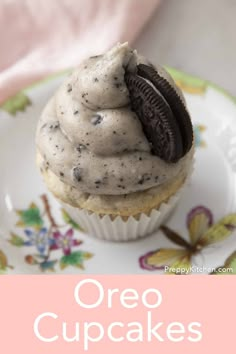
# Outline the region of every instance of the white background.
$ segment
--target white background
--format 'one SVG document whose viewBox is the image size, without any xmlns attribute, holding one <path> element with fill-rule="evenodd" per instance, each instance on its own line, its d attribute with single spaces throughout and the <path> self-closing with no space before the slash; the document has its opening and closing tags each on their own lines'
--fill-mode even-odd
<svg viewBox="0 0 236 354">
<path fill-rule="evenodd" d="M 162 0 L 161 5 L 136 42 L 135 47 L 142 53 L 154 62 L 168 65 L 209 80 L 223 87 L 236 96 L 236 0 Z"/>
</svg>

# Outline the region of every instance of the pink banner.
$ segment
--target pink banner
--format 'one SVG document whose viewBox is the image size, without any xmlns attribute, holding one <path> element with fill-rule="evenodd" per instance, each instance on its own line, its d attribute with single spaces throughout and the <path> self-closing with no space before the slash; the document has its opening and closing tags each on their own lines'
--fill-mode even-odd
<svg viewBox="0 0 236 354">
<path fill-rule="evenodd" d="M 220 353 L 224 352 L 226 347 L 233 349 L 235 340 L 234 309 L 235 304 L 236 286 L 233 277 L 219 276 L 137 276 L 70 276 L 4 276 L 0 278 L 0 292 L 1 296 L 0 315 L 0 331 L 1 349 L 4 353 L 11 354 L 18 352 L 39 354 L 78 353 L 124 353 L 147 354 L 158 353 L 167 354 L 172 353 L 179 354 Z"/>
</svg>

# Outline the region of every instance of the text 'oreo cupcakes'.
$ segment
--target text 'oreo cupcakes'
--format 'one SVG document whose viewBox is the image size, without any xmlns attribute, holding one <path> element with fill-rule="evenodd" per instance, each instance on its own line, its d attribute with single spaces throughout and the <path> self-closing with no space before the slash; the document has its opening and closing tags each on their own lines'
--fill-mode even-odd
<svg viewBox="0 0 236 354">
<path fill-rule="evenodd" d="M 93 236 L 112 241 L 122 241 L 133 240 L 151 233 L 164 221 L 178 201 L 180 193 L 191 173 L 194 150 L 192 125 L 183 95 L 166 72 L 161 67 L 155 67 L 126 44 L 119 44 L 103 55 L 91 57 L 81 63 L 77 69 L 58 90 L 45 107 L 38 124 L 36 140 L 37 148 L 37 161 L 48 188 L 63 204 L 72 217 Z"/>
</svg>

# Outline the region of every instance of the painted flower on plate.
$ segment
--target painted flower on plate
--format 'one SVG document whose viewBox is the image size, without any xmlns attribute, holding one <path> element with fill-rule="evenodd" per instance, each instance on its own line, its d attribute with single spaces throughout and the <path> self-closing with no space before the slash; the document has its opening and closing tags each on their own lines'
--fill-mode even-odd
<svg viewBox="0 0 236 354">
<path fill-rule="evenodd" d="M 24 232 L 28 239 L 28 240 L 24 242 L 24 245 L 27 246 L 35 246 L 38 252 L 42 255 L 43 255 L 48 248 L 53 242 L 48 236 L 48 232 L 47 228 L 43 227 L 37 232 L 33 231 L 29 229 L 25 229 Z"/>
<path fill-rule="evenodd" d="M 51 244 L 50 248 L 51 250 L 62 249 L 64 254 L 65 255 L 69 255 L 73 246 L 77 246 L 81 244 L 83 242 L 79 240 L 73 238 L 74 233 L 73 229 L 70 228 L 70 229 L 65 232 L 66 233 L 62 233 L 59 231 L 57 231 L 53 233 L 54 242 Z"/>
</svg>

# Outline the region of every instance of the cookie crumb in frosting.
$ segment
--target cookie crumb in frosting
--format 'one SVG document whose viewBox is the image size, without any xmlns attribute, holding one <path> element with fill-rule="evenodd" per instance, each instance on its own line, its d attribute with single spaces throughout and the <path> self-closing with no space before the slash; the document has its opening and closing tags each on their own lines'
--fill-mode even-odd
<svg viewBox="0 0 236 354">
<path fill-rule="evenodd" d="M 82 144 L 78 144 L 80 145 L 76 147 L 76 150 L 81 153 L 81 151 L 86 149 L 86 146 Z"/>
<path fill-rule="evenodd" d="M 82 179 L 81 175 L 82 169 L 78 167 L 75 167 L 73 170 L 73 174 L 77 182 L 80 182 Z"/>
<path fill-rule="evenodd" d="M 69 84 L 68 83 L 67 90 L 68 93 L 72 91 L 72 86 L 73 85 Z"/>
<path fill-rule="evenodd" d="M 103 119 L 101 115 L 99 114 L 95 114 L 91 119 L 91 123 L 94 125 L 100 124 L 101 123 Z"/>
</svg>

